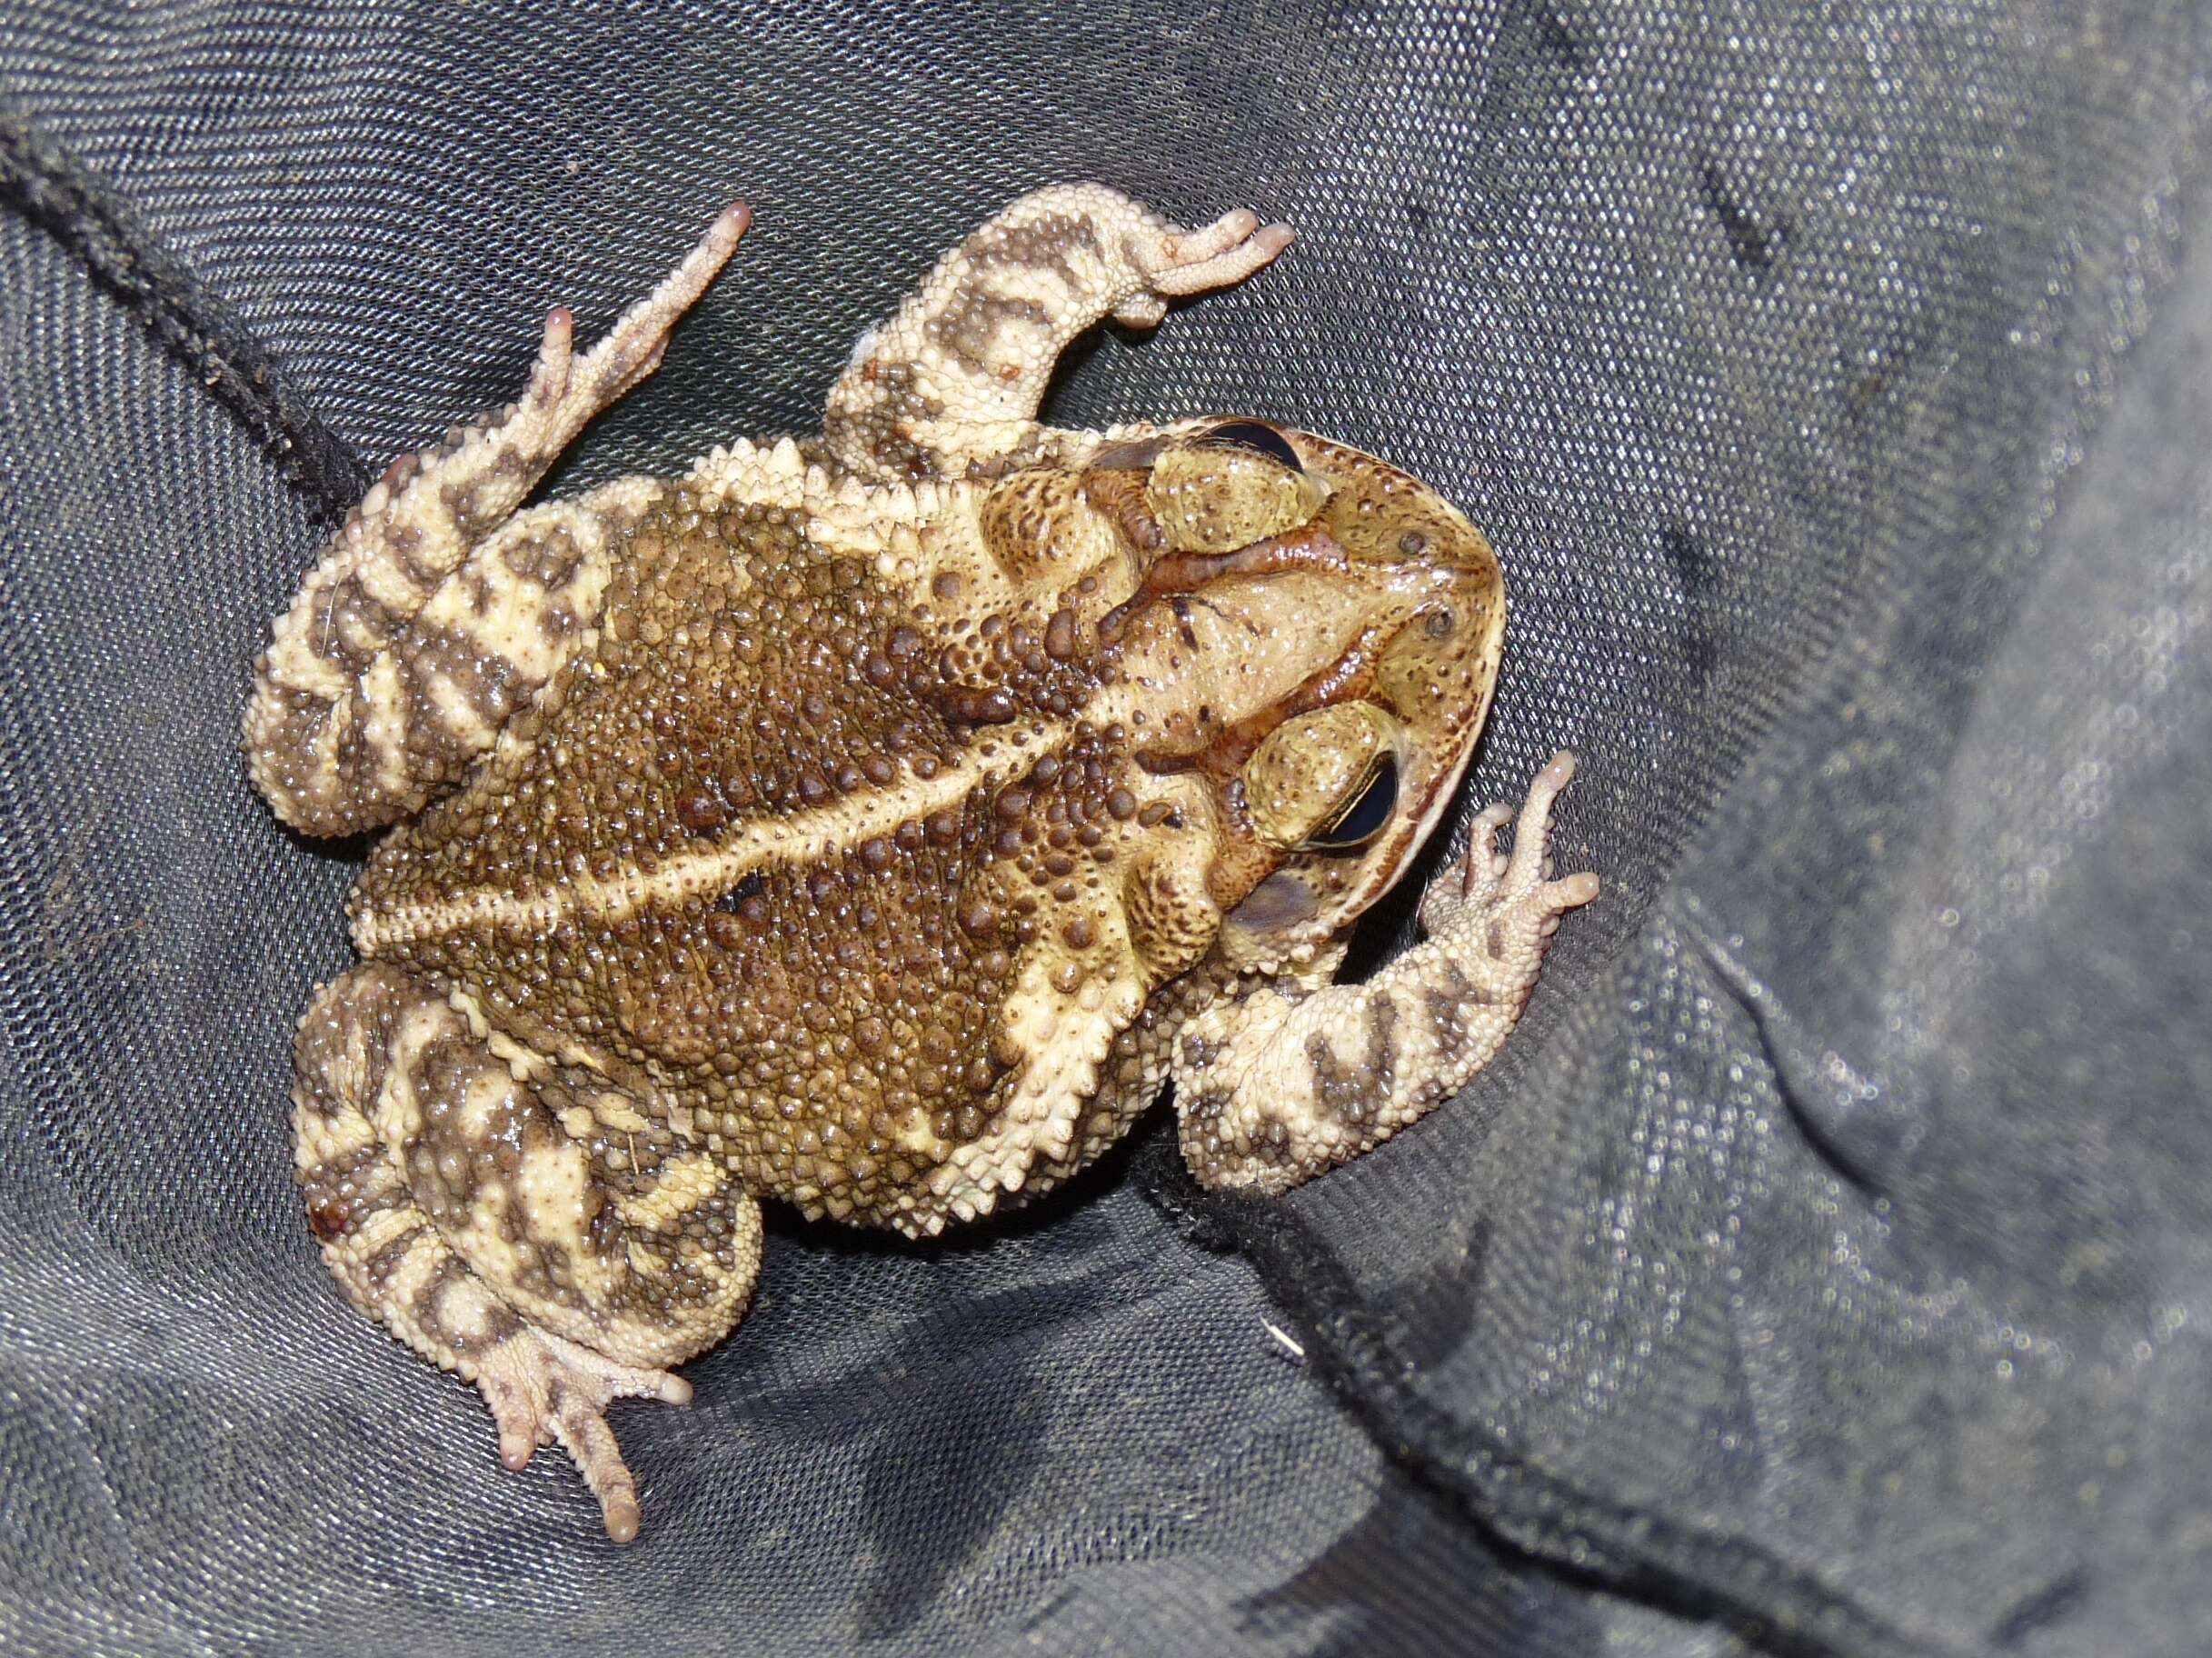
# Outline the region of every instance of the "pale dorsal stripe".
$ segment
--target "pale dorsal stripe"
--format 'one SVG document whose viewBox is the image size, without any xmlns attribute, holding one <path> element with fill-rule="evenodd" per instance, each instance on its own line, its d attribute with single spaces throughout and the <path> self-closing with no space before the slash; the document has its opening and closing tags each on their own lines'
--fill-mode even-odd
<svg viewBox="0 0 2212 1658">
<path fill-rule="evenodd" d="M 901 824 L 958 804 L 974 788 L 1025 772 L 1029 756 L 1064 742 L 1071 728 L 1063 722 L 998 733 L 992 765 L 975 759 L 923 780 L 911 775 L 885 789 L 855 794 L 837 803 L 782 816 L 748 818 L 693 853 L 663 862 L 654 873 L 566 879 L 538 892 L 513 893 L 488 886 L 466 887 L 438 900 L 363 911 L 353 923 L 355 946 L 364 956 L 374 956 L 418 938 L 463 931 L 544 932 L 570 920 L 610 924 L 646 911 L 668 908 L 692 897 L 719 896 L 755 870 L 792 867 L 841 854 L 873 837 L 892 835 Z"/>
</svg>

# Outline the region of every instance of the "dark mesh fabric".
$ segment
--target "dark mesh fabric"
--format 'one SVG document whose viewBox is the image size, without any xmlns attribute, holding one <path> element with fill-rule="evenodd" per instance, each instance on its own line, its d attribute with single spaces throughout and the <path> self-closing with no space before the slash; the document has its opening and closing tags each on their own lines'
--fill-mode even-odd
<svg viewBox="0 0 2212 1658">
<path fill-rule="evenodd" d="M 2212 228 L 2199 156 L 2212 25 L 2187 4 L 932 6 L 30 3 L 0 21 L 0 1648 L 11 1653 L 2152 1653 L 2203 1651 L 2212 1613 Z M 347 1309 L 318 1262 L 288 1178 L 289 1033 L 312 985 L 346 963 L 340 901 L 360 853 L 289 838 L 246 788 L 234 746 L 249 662 L 348 491 L 394 453 L 518 390 L 550 302 L 600 328 L 737 195 L 757 205 L 754 231 L 647 386 L 594 429 L 557 485 L 682 463 L 718 438 L 808 425 L 847 348 L 946 245 L 1025 186 L 1091 175 L 1193 220 L 1243 202 L 1297 224 L 1301 243 L 1252 284 L 1077 355 L 1054 407 L 1063 421 L 1250 409 L 1323 430 L 1405 464 L 1466 504 L 1500 546 L 1517 609 L 1470 801 L 1515 797 L 1554 745 L 1580 752 L 1559 858 L 1604 872 L 1605 898 L 1569 919 L 1524 1028 L 1467 1097 L 1357 1165 L 1264 1208 L 1202 1197 L 1159 1132 L 1038 1210 L 928 1249 L 803 1226 L 773 1210 L 756 1310 L 692 1375 L 693 1409 L 617 1406 L 646 1529 L 621 1551 L 563 1458 L 503 1473 L 480 1403 Z"/>
</svg>

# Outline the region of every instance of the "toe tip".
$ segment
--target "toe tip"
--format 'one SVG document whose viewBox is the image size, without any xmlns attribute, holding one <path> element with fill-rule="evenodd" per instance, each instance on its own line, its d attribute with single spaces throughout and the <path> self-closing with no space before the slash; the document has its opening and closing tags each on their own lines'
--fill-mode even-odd
<svg viewBox="0 0 2212 1658">
<path fill-rule="evenodd" d="M 611 1540 L 617 1543 L 625 1544 L 634 1541 L 640 1529 L 641 1512 L 635 1497 L 626 1493 L 617 1493 L 609 1495 L 602 1504 L 606 1531 Z"/>
</svg>

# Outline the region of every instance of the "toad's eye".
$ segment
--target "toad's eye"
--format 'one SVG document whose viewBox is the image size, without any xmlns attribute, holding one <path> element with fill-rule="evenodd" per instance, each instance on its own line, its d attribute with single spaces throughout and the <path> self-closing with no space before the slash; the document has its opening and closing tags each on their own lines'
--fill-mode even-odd
<svg viewBox="0 0 2212 1658">
<path fill-rule="evenodd" d="M 1374 838 L 1387 824 L 1397 804 L 1399 790 L 1398 774 L 1394 759 L 1386 753 L 1361 788 L 1350 799 L 1340 814 L 1307 836 L 1299 849 L 1308 851 L 1340 850 L 1360 846 Z"/>
<path fill-rule="evenodd" d="M 1278 431 L 1261 422 L 1248 420 L 1224 422 L 1210 429 L 1195 441 L 1206 446 L 1240 449 L 1264 456 L 1294 472 L 1302 470 L 1302 463 L 1295 451 Z"/>
</svg>

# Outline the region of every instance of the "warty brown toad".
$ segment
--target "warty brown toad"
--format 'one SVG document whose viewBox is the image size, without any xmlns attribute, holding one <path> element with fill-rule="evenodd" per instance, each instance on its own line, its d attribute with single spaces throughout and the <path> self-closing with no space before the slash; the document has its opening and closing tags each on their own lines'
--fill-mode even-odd
<svg viewBox="0 0 2212 1658">
<path fill-rule="evenodd" d="M 524 506 L 532 487 L 590 418 L 655 370 L 669 330 L 732 254 L 749 216 L 732 207 L 662 285 L 578 357 L 566 309 L 551 313 L 528 389 L 513 407 L 391 467 L 330 543 L 261 658 L 243 736 L 252 778 L 287 824 L 321 836 L 398 825 L 375 848 L 350 901 L 359 964 L 316 994 L 295 1040 L 297 1175 L 327 1263 L 357 1307 L 483 1392 L 510 1467 L 556 1440 L 574 1457 L 618 1540 L 636 1533 L 636 1490 L 603 1414 L 614 1397 L 689 1398 L 669 1368 L 722 1339 L 745 1310 L 760 1262 L 760 1201 L 921 1235 L 1065 1181 L 1172 1083 L 1188 1164 L 1205 1184 L 1279 1192 L 1362 1153 L 1461 1089 L 1513 1026 L 1560 914 L 1596 896 L 1595 875 L 1546 878 L 1547 815 L 1573 764 L 1562 754 L 1534 782 L 1508 858 L 1493 854 L 1496 807 L 1420 906 L 1427 938 L 1363 984 L 1333 984 L 1350 930 L 1445 817 L 1490 702 L 1506 613 L 1500 564 L 1468 519 L 1412 476 L 1331 440 L 1241 415 L 1073 432 L 1035 419 L 1056 356 L 1102 317 L 1149 327 L 1171 298 L 1241 282 L 1282 252 L 1290 232 L 1238 211 L 1193 231 L 1088 184 L 1025 195 L 961 244 L 851 358 L 816 438 L 717 448 L 679 478 L 625 477 L 570 500 Z"/>
</svg>

